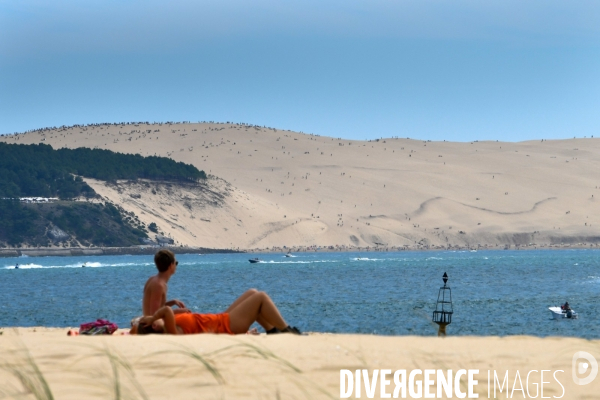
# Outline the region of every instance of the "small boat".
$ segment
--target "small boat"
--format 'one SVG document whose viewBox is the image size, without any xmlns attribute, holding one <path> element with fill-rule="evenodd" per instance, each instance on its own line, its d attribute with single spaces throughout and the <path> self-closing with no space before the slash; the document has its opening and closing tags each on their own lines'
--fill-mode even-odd
<svg viewBox="0 0 600 400">
<path fill-rule="evenodd" d="M 572 309 L 566 309 L 562 308 L 559 306 L 556 306 L 552 307 L 548 307 L 551 312 L 553 319 L 561 319 L 565 318 L 572 319 L 576 319 L 578 318 L 578 314 Z"/>
<path fill-rule="evenodd" d="M 290 253 L 288 253 L 284 255 L 286 256 L 284 257 L 289 257 L 287 258 L 292 257 L 294 256 Z"/>
<path fill-rule="evenodd" d="M 247 260 L 251 263 L 259 263 L 263 261 L 258 258 L 254 258 L 252 259 Z"/>
</svg>

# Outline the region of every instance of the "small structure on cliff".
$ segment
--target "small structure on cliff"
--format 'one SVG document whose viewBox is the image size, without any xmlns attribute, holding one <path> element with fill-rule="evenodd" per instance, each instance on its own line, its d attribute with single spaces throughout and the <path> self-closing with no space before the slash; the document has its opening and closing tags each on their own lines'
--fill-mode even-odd
<svg viewBox="0 0 600 400">
<path fill-rule="evenodd" d="M 53 225 L 52 226 L 48 228 L 47 235 L 47 236 L 55 242 L 60 242 L 66 240 L 70 238 L 70 235 L 65 232 L 59 228 Z"/>
<path fill-rule="evenodd" d="M 159 245 L 174 244 L 174 240 L 171 238 L 161 235 L 156 235 L 156 239 Z"/>
</svg>

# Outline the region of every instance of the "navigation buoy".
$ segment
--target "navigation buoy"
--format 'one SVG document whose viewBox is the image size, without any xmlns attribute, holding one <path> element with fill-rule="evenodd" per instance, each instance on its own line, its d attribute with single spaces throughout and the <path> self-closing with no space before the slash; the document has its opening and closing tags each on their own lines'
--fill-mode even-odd
<svg viewBox="0 0 600 400">
<path fill-rule="evenodd" d="M 446 336 L 446 326 L 450 324 L 451 322 L 453 311 L 451 290 L 449 286 L 447 286 L 448 277 L 446 273 L 444 273 L 443 278 L 444 286 L 439 289 L 437 302 L 435 311 L 433 313 L 433 317 L 432 321 L 439 326 L 438 332 L 438 336 Z"/>
</svg>

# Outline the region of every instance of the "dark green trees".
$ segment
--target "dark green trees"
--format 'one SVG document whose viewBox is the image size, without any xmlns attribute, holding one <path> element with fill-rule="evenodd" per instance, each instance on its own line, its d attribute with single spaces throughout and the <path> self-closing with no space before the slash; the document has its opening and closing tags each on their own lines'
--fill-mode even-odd
<svg viewBox="0 0 600 400">
<path fill-rule="evenodd" d="M 35 145 L 23 145 L 0 143 L 0 198 L 33 197 L 58 197 L 62 199 L 69 199 L 81 196 L 89 197 L 94 195 L 93 190 L 76 175 L 107 181 L 122 179 L 146 179 L 180 181 L 196 181 L 206 179 L 206 174 L 193 166 L 162 157 L 143 157 L 139 155 L 123 154 L 106 150 L 82 148 L 53 150 L 51 146 L 43 144 Z"/>
</svg>

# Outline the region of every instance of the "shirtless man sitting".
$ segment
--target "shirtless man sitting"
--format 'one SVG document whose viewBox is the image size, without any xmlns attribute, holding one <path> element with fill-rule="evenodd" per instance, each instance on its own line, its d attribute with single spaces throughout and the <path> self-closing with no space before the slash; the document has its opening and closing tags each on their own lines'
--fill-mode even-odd
<svg viewBox="0 0 600 400">
<path fill-rule="evenodd" d="M 154 261 L 158 270 L 158 274 L 149 278 L 145 285 L 144 289 L 142 309 L 143 309 L 143 316 L 152 316 L 161 308 L 165 306 L 177 306 L 178 308 L 173 310 L 175 314 L 191 312 L 185 308 L 185 304 L 177 299 L 166 301 L 167 295 L 167 284 L 170 278 L 176 271 L 178 263 L 175 259 L 174 253 L 169 250 L 163 249 L 155 253 Z"/>
<path fill-rule="evenodd" d="M 170 250 L 162 249 L 156 253 L 154 258 L 155 264 L 158 270 L 158 274 L 149 278 L 144 287 L 143 304 L 143 316 L 132 319 L 131 324 L 132 328 L 138 324 L 140 320 L 146 317 L 155 315 L 158 310 L 166 306 L 168 307 L 177 306 L 178 308 L 172 310 L 173 314 L 190 313 L 192 312 L 185 307 L 184 303 L 177 299 L 166 301 L 167 289 L 167 284 L 170 278 L 176 271 L 178 263 L 175 259 L 175 255 Z M 250 289 L 234 302 L 224 313 L 229 313 L 232 308 L 258 292 L 256 289 Z M 269 325 L 266 321 L 260 319 L 257 321 L 263 325 L 268 333 L 280 333 L 281 331 L 273 325 Z M 246 332 L 250 334 L 258 334 L 257 328 L 254 328 Z"/>
</svg>

